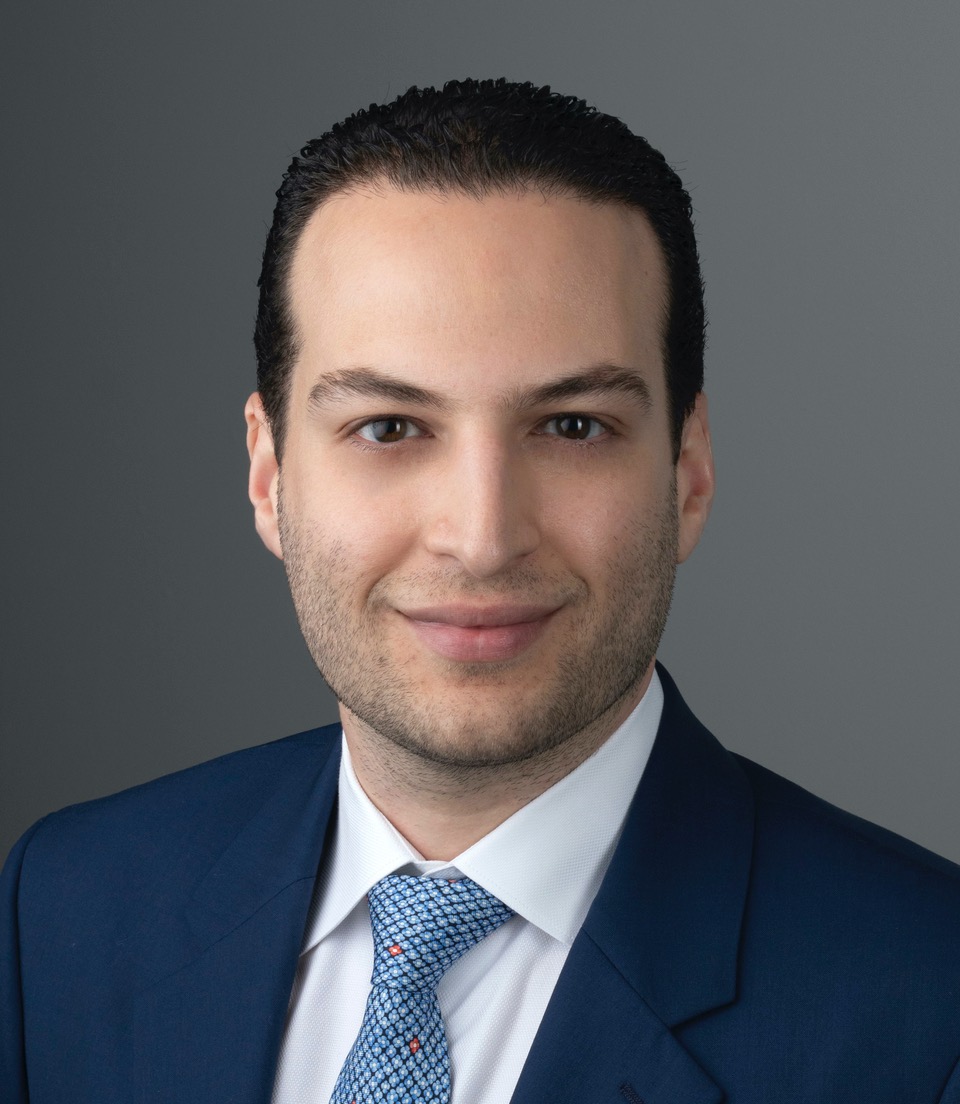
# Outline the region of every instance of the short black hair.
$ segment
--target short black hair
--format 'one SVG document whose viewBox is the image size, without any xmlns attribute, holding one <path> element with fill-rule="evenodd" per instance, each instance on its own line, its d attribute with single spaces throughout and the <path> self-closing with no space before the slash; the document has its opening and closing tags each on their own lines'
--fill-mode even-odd
<svg viewBox="0 0 960 1104">
<path fill-rule="evenodd" d="M 327 198 L 355 187 L 385 183 L 406 191 L 447 191 L 481 198 L 485 194 L 538 188 L 549 194 L 572 194 L 591 201 L 619 203 L 642 210 L 659 240 L 670 282 L 663 341 L 672 443 L 676 460 L 684 421 L 702 388 L 705 327 L 703 287 L 689 195 L 663 155 L 616 118 L 600 112 L 582 100 L 542 87 L 499 79 L 449 81 L 441 89 L 412 87 L 389 104 L 375 105 L 354 114 L 302 148 L 284 175 L 264 252 L 255 335 L 258 387 L 280 460 L 290 374 L 298 349 L 290 307 L 289 274 L 296 245 L 309 218 Z"/>
</svg>

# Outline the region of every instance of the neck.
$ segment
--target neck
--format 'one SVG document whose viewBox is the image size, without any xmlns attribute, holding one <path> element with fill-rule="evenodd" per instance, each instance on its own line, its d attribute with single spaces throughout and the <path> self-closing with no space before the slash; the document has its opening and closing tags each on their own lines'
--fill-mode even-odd
<svg viewBox="0 0 960 1104">
<path fill-rule="evenodd" d="M 449 861 L 462 853 L 589 758 L 626 719 L 645 693 L 655 668 L 652 661 L 642 679 L 591 723 L 542 755 L 512 763 L 470 766 L 427 759 L 381 735 L 341 704 L 340 714 L 351 759 L 359 783 L 374 805 L 425 859 Z"/>
</svg>

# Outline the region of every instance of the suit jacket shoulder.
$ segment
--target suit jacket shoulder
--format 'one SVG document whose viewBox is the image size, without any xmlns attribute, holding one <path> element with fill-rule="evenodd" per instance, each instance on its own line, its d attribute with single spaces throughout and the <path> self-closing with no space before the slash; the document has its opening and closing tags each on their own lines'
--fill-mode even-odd
<svg viewBox="0 0 960 1104">
<path fill-rule="evenodd" d="M 834 1032 L 845 1015 L 852 1030 L 886 1036 L 888 1046 L 915 1047 L 921 1010 L 941 1000 L 936 1023 L 921 1030 L 942 1035 L 945 1048 L 960 1052 L 960 867 L 890 831 L 845 812 L 762 767 L 739 758 L 755 796 L 756 826 L 749 907 L 745 929 L 755 949 L 753 972 L 771 968 L 778 959 L 782 978 L 792 963 L 808 1000 L 816 993 L 830 1008 Z M 744 959 L 744 984 L 752 975 Z M 825 1037 L 822 1045 L 829 1050 L 833 1040 Z M 819 987 L 812 981 L 817 975 L 825 980 Z"/>
<path fill-rule="evenodd" d="M 783 777 L 743 756 L 731 753 L 746 775 L 755 795 L 758 809 L 764 814 L 766 824 L 772 827 L 778 823 L 785 831 L 791 823 L 817 826 L 832 841 L 847 840 L 850 846 L 883 855 L 888 861 L 897 862 L 897 855 L 907 865 L 915 865 L 934 876 L 943 875 L 950 883 L 957 883 L 960 878 L 960 866 L 941 856 L 891 831 L 846 811 Z"/>
<path fill-rule="evenodd" d="M 116 885 L 129 903 L 146 896 L 154 901 L 170 891 L 181 897 L 190 871 L 211 863 L 237 833 L 266 804 L 277 789 L 304 772 L 316 773 L 332 756 L 338 760 L 340 725 L 330 725 L 233 752 L 105 797 L 67 807 L 44 818 L 28 832 L 23 878 L 64 879 L 59 889 L 51 882 L 49 892 L 77 890 L 85 883 L 100 888 L 100 896 L 108 897 L 108 887 Z"/>
<path fill-rule="evenodd" d="M 205 1084 L 216 1063 L 189 1088 L 171 1096 L 179 1101 L 243 1099 L 259 1081 L 267 1079 L 292 981 L 304 920 L 335 799 L 340 746 L 338 724 L 227 755 L 111 796 L 67 808 L 40 821 L 18 843 L 3 869 L 0 924 L 0 1004 L 5 1026 L 0 1044 L 0 1086 L 16 1086 L 8 1099 L 39 1101 L 81 1100 L 126 1101 L 138 1098 L 133 1087 L 149 1083 L 146 1034 L 161 1031 L 148 1025 L 151 998 L 170 979 L 195 977 L 206 997 L 188 1014 L 169 1003 L 170 1031 L 183 1030 L 199 1039 L 191 1018 L 228 1032 L 231 1016 L 246 1017 L 256 1035 L 257 1071 L 234 1062 L 215 1084 Z M 230 1004 L 230 977 L 216 981 L 215 949 L 230 946 L 255 964 L 252 974 L 238 961 L 234 965 L 247 999 Z M 187 1059 L 191 1043 L 168 1041 L 171 1067 Z M 270 943 L 259 924 L 278 927 Z M 231 1099 L 231 1081 L 245 1086 Z"/>
</svg>

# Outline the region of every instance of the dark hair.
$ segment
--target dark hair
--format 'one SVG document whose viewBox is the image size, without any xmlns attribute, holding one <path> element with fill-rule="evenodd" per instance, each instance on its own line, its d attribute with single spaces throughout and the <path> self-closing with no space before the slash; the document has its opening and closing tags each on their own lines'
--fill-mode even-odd
<svg viewBox="0 0 960 1104">
<path fill-rule="evenodd" d="M 310 216 L 329 196 L 365 184 L 385 183 L 409 191 L 454 191 L 473 196 L 536 187 L 547 193 L 570 193 L 592 201 L 620 203 L 643 210 L 658 239 L 668 270 L 669 296 L 663 340 L 673 445 L 676 458 L 684 421 L 702 387 L 705 320 L 702 283 L 689 196 L 663 156 L 616 118 L 599 112 L 584 101 L 526 83 L 499 79 L 448 81 L 442 89 L 413 87 L 387 105 L 370 105 L 303 147 L 284 175 L 264 252 L 255 335 L 259 388 L 279 459 L 283 444 L 285 407 L 297 344 L 289 303 L 288 278 L 296 243 Z"/>
</svg>

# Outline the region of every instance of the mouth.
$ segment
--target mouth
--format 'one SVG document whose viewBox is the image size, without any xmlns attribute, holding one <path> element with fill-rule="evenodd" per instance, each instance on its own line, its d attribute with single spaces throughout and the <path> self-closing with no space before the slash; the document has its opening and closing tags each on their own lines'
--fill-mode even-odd
<svg viewBox="0 0 960 1104">
<path fill-rule="evenodd" d="M 560 607 L 510 604 L 498 604 L 481 607 L 458 604 L 398 610 L 419 640 L 430 650 L 443 658 L 457 662 L 502 662 L 517 657 L 541 636 Z"/>
</svg>

